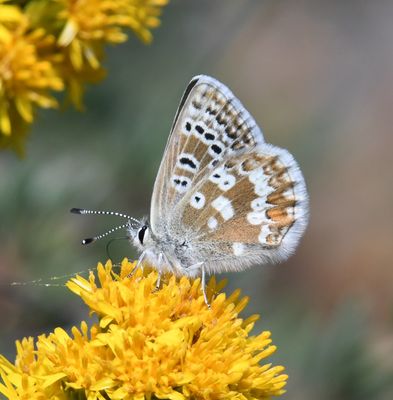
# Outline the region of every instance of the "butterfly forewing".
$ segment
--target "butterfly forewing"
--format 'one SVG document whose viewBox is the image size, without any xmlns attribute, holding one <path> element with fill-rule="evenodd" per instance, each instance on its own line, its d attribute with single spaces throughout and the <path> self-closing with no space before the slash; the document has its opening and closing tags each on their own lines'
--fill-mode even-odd
<svg viewBox="0 0 393 400">
<path fill-rule="evenodd" d="M 204 179 L 207 173 L 230 155 L 248 151 L 263 142 L 263 135 L 253 119 L 229 89 L 214 79 L 206 76 L 198 76 L 191 81 L 182 99 L 174 121 L 172 129 L 154 186 L 151 208 L 151 219 L 152 229 L 158 234 L 168 233 L 168 220 L 173 212 L 174 208 L 189 191 L 197 185 L 200 180 Z"/>
</svg>

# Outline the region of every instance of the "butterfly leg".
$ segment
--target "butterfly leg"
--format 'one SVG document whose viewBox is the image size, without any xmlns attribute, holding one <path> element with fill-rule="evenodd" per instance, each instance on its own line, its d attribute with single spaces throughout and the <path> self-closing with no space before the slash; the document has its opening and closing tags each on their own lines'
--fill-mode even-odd
<svg viewBox="0 0 393 400">
<path fill-rule="evenodd" d="M 202 286 L 202 290 L 204 298 L 206 304 L 209 309 L 211 308 L 211 306 L 208 300 L 206 290 L 206 276 L 205 269 L 202 263 L 201 269 L 202 273 L 201 282 Z"/>
<path fill-rule="evenodd" d="M 130 273 L 129 273 L 127 277 L 129 278 L 133 276 L 140 266 L 142 267 L 142 272 L 143 270 L 143 266 L 141 266 L 141 264 L 144 259 L 146 255 L 146 251 L 143 251 L 140 256 L 136 265 Z"/>
<path fill-rule="evenodd" d="M 158 273 L 158 277 L 156 283 L 155 290 L 153 291 L 158 291 L 160 288 L 161 279 L 162 273 L 160 270 Z M 163 253 L 160 253 L 158 257 L 158 265 L 160 266 L 162 263 L 163 257 Z"/>
<path fill-rule="evenodd" d="M 205 302 L 208 308 L 210 309 L 211 307 L 207 297 L 206 288 L 206 273 L 203 261 L 198 263 L 194 264 L 187 268 L 188 270 L 197 268 L 199 269 L 200 267 L 201 271 L 201 282 L 202 290 Z"/>
</svg>

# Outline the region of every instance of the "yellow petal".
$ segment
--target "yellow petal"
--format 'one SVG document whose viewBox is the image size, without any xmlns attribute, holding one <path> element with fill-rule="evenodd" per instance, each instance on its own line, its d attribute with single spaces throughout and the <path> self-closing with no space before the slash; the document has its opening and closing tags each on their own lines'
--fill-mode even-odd
<svg viewBox="0 0 393 400">
<path fill-rule="evenodd" d="M 1 104 L 0 107 L 0 127 L 1 133 L 7 136 L 11 135 L 11 123 L 6 104 Z"/>
<path fill-rule="evenodd" d="M 27 98 L 23 96 L 17 96 L 15 100 L 15 104 L 17 109 L 19 113 L 24 119 L 26 122 L 31 123 L 33 120 L 33 111 L 31 101 Z"/>
<path fill-rule="evenodd" d="M 78 31 L 78 28 L 76 22 L 72 20 L 68 20 L 61 33 L 59 37 L 58 42 L 59 46 L 67 47 L 74 39 Z"/>
<path fill-rule="evenodd" d="M 82 68 L 83 63 L 82 50 L 81 42 L 76 39 L 71 42 L 70 47 L 70 59 L 73 66 L 76 70 L 81 70 Z"/>
<path fill-rule="evenodd" d="M 22 12 L 20 11 L 19 7 L 11 5 L 0 5 L 0 22 L 2 23 L 13 22 L 17 22 L 21 21 L 24 17 Z"/>
<path fill-rule="evenodd" d="M 54 383 L 66 377 L 68 375 L 64 373 L 58 373 L 51 375 L 43 376 L 44 379 L 43 386 L 45 388 L 52 385 Z"/>
</svg>

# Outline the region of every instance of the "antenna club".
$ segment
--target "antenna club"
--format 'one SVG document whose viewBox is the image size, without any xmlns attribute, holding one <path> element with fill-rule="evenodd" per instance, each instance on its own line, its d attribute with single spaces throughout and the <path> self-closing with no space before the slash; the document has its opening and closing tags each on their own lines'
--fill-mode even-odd
<svg viewBox="0 0 393 400">
<path fill-rule="evenodd" d="M 82 240 L 82 245 L 87 245 L 95 241 L 97 239 L 95 238 L 87 238 Z"/>
<path fill-rule="evenodd" d="M 69 211 L 72 213 L 77 214 L 83 214 L 85 210 L 78 208 L 73 208 Z"/>
</svg>

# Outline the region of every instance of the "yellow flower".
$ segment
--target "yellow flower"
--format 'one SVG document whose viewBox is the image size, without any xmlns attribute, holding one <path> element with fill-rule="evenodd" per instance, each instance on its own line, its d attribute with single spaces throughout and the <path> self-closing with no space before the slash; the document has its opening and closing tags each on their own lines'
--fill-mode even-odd
<svg viewBox="0 0 393 400">
<path fill-rule="evenodd" d="M 287 376 L 283 373 L 284 367 L 261 363 L 277 349 L 271 343 L 270 332 L 265 331 L 256 336 L 249 335 L 258 316 L 242 320 L 238 314 L 247 304 L 247 298 L 240 298 L 238 290 L 228 297 L 223 293 L 217 293 L 223 287 L 212 279 L 207 288 L 211 301 L 211 309 L 207 308 L 201 291 L 199 279 L 192 280 L 167 276 L 159 290 L 155 290 L 158 273 L 137 271 L 132 277 L 127 277 L 135 265 L 124 259 L 119 275 L 115 274 L 109 261 L 106 266 L 98 265 L 99 286 L 92 272 L 88 280 L 78 276 L 67 283 L 67 287 L 82 298 L 99 320 L 88 328 L 87 322 L 82 322 L 80 328 L 73 327 L 70 334 L 58 327 L 52 334 L 39 336 L 35 344 L 31 337 L 17 342 L 17 356 L 15 365 L 7 361 L 4 357 L 0 358 L 0 370 L 3 383 L 0 383 L 0 393 L 10 399 L 65 399 L 75 398 L 98 399 L 152 399 L 156 398 L 176 400 L 191 399 L 265 399 L 283 394 Z"/>
<path fill-rule="evenodd" d="M 58 45 L 64 49 L 65 61 L 63 68 L 63 75 L 69 89 L 69 98 L 78 109 L 83 109 L 82 100 L 85 82 L 96 83 L 104 77 L 105 73 L 101 65 L 104 53 L 104 44 L 115 44 L 127 41 L 127 36 L 123 28 L 131 28 L 144 43 L 150 43 L 152 39 L 150 29 L 158 26 L 160 22 L 159 18 L 161 7 L 167 4 L 168 0 L 79 0 L 57 0 L 62 7 L 57 16 L 63 26 L 58 39 Z"/>
<path fill-rule="evenodd" d="M 46 108 L 57 107 L 57 101 L 49 92 L 62 90 L 64 86 L 62 80 L 58 74 L 54 65 L 59 60 L 57 55 L 52 56 L 51 52 L 55 43 L 55 38 L 50 35 L 46 35 L 43 29 L 30 29 L 27 18 L 21 12 L 18 7 L 0 4 L 0 147 L 12 147 L 19 153 L 23 152 L 23 143 L 28 125 L 32 123 L 34 116 L 34 110 L 35 106 Z"/>
<path fill-rule="evenodd" d="M 50 108 L 57 107 L 57 101 L 53 96 L 52 91 L 63 91 L 66 87 L 68 99 L 79 109 L 83 108 L 83 94 L 86 83 L 96 83 L 104 78 L 106 72 L 101 65 L 106 44 L 116 44 L 128 40 L 124 29 L 130 29 L 145 43 L 151 42 L 152 36 L 150 30 L 158 26 L 160 22 L 159 18 L 163 6 L 167 4 L 169 0 L 38 0 L 23 2 L 23 7 L 9 4 L 4 0 L 0 0 L 0 148 L 11 148 L 21 154 L 28 129 L 34 118 L 35 107 Z"/>
</svg>

